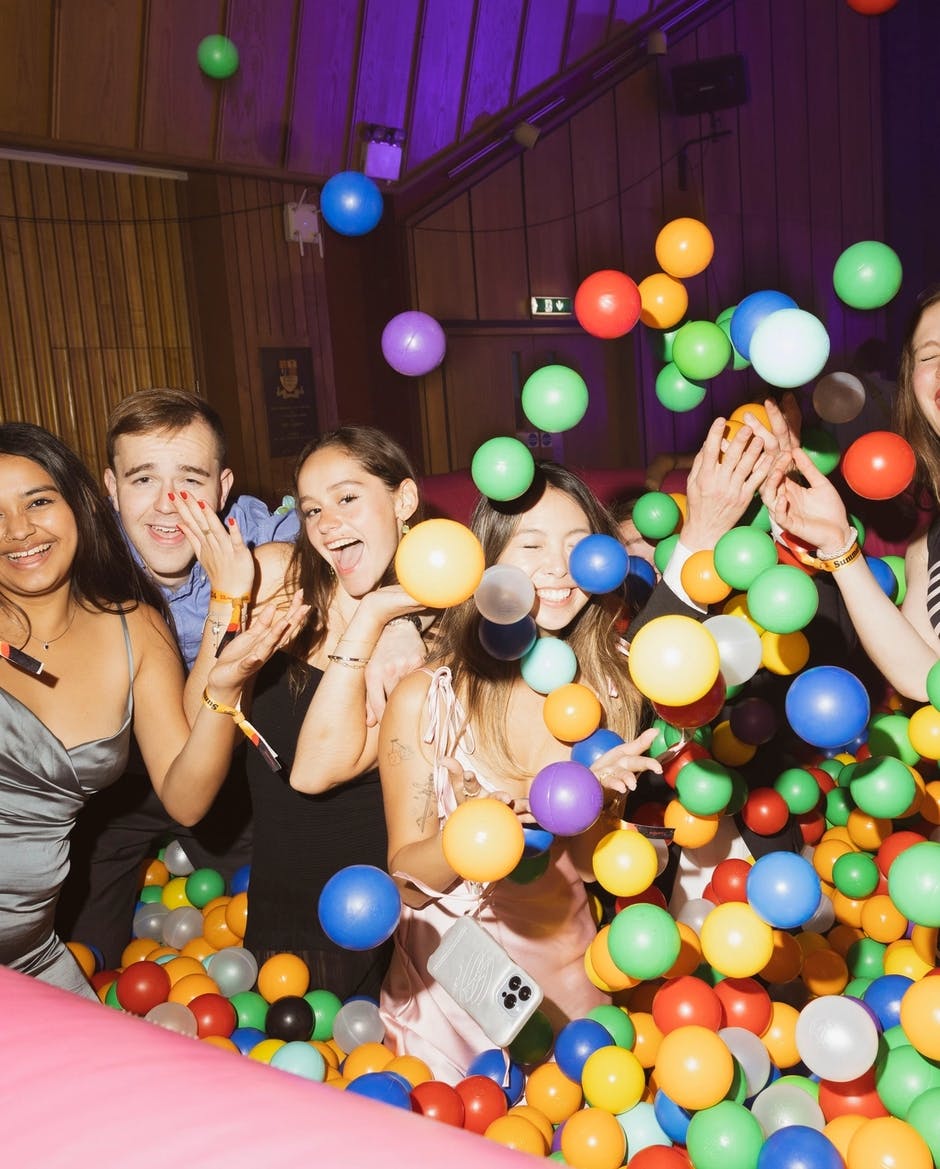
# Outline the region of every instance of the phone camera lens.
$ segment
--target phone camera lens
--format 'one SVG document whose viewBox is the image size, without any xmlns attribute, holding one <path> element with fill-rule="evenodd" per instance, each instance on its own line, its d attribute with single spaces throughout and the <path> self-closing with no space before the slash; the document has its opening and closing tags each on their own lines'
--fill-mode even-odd
<svg viewBox="0 0 940 1169">
<path fill-rule="evenodd" d="M 517 991 L 522 984 L 521 978 L 517 976 L 512 976 L 509 980 L 508 985 L 511 991 Z"/>
<path fill-rule="evenodd" d="M 518 996 L 521 1002 L 526 1002 L 532 997 L 532 989 L 527 985 L 523 985 L 518 991 Z"/>
<path fill-rule="evenodd" d="M 517 1000 L 515 995 L 511 993 L 508 993 L 503 995 L 503 1004 L 506 1010 L 512 1010 L 516 1005 Z"/>
</svg>

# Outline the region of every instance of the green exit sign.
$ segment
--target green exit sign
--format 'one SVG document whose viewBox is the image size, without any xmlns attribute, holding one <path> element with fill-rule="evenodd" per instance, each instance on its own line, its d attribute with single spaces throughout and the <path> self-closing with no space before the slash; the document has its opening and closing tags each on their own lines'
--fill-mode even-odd
<svg viewBox="0 0 940 1169">
<path fill-rule="evenodd" d="M 549 316 L 572 315 L 573 309 L 573 302 L 571 297 L 559 296 L 532 296 L 531 301 L 531 312 L 533 316 Z"/>
</svg>

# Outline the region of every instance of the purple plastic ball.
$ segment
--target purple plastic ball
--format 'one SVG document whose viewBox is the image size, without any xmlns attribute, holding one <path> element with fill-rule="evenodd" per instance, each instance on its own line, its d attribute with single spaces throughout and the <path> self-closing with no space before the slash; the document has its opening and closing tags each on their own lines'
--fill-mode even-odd
<svg viewBox="0 0 940 1169">
<path fill-rule="evenodd" d="M 421 376 L 435 369 L 443 360 L 446 349 L 446 337 L 440 324 L 428 314 L 418 311 L 406 311 L 390 319 L 383 330 L 381 342 L 382 352 L 389 365 L 398 372 L 406 376 Z"/>
<path fill-rule="evenodd" d="M 530 809 L 538 824 L 555 835 L 570 836 L 580 834 L 596 821 L 603 807 L 603 789 L 598 779 L 588 767 L 573 761 L 561 761 L 542 768 L 533 779 L 529 793 Z"/>
</svg>

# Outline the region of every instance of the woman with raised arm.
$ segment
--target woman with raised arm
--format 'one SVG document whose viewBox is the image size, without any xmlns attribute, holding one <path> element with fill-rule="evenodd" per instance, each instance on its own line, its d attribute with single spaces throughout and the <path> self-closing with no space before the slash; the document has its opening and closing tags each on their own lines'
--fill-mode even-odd
<svg viewBox="0 0 940 1169">
<path fill-rule="evenodd" d="M 154 787 L 172 817 L 191 825 L 205 814 L 226 775 L 236 734 L 236 721 L 217 712 L 236 709 L 244 683 L 293 627 L 302 612 L 294 603 L 278 618 L 272 606 L 230 644 L 202 681 L 215 711 L 202 703 L 191 728 L 183 708 L 183 669 L 160 596 L 132 560 L 111 508 L 80 459 L 52 433 L 30 423 L 0 424 L 0 654 L 4 658 L 0 688 L 0 962 L 91 999 L 97 998 L 54 928 L 55 901 L 68 868 L 68 837 L 79 810 L 93 793 L 118 780 L 124 769 L 131 733 L 136 737 Z"/>
</svg>

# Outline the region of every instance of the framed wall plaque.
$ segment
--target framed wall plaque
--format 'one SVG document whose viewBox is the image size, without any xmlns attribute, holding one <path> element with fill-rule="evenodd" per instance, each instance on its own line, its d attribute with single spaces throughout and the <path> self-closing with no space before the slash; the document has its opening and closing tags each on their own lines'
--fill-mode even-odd
<svg viewBox="0 0 940 1169">
<path fill-rule="evenodd" d="M 318 432 L 314 387 L 312 353 L 309 348 L 274 348 L 260 348 L 260 359 L 269 442 L 269 457 L 276 458 L 296 456 Z"/>
</svg>

